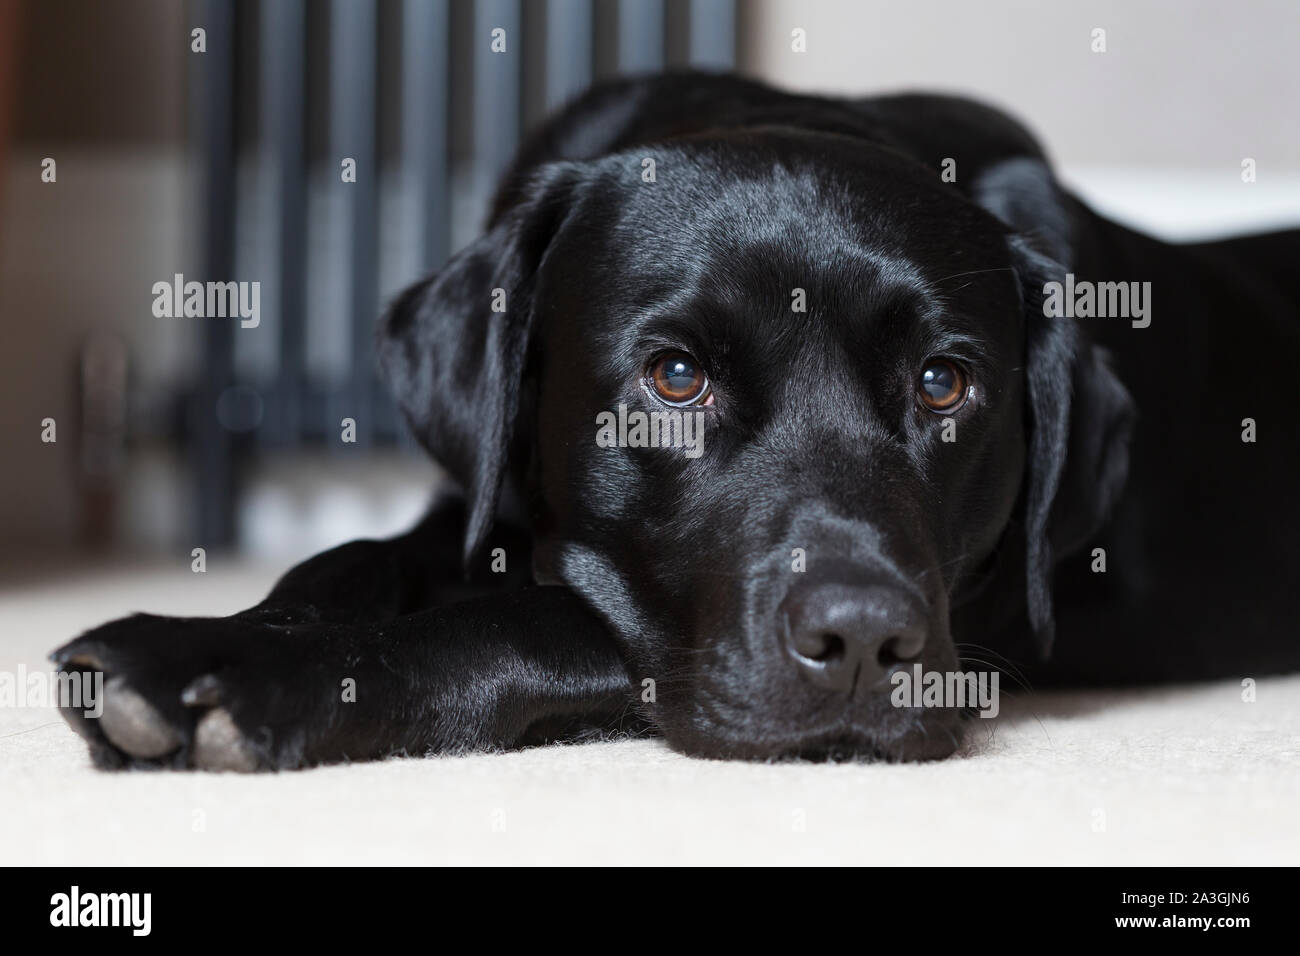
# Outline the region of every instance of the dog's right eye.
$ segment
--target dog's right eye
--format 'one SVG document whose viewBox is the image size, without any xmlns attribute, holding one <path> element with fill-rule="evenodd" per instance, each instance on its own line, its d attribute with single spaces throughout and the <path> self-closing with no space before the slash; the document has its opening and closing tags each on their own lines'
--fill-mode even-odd
<svg viewBox="0 0 1300 956">
<path fill-rule="evenodd" d="M 931 411 L 939 413 L 953 412 L 964 403 L 968 395 L 969 388 L 966 374 L 959 366 L 949 360 L 936 358 L 928 361 L 922 371 L 917 384 L 917 394 L 923 405 Z"/>
<path fill-rule="evenodd" d="M 651 362 L 646 373 L 646 383 L 662 401 L 675 406 L 697 405 L 709 397 L 709 382 L 699 362 L 687 353 L 679 351 L 663 352 Z"/>
</svg>

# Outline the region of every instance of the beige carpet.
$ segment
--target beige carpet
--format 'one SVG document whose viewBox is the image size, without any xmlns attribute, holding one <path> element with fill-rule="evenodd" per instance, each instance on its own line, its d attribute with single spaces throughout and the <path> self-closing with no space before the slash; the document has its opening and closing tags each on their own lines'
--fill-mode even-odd
<svg viewBox="0 0 1300 956">
<path fill-rule="evenodd" d="M 730 863 L 952 864 L 993 863 L 1173 864 L 1296 864 L 1300 853 L 1300 677 L 1260 679 L 1255 703 L 1243 703 L 1237 682 L 1143 692 L 1031 696 L 1004 703 L 1002 718 L 981 722 L 968 756 L 930 765 L 748 765 L 689 760 L 647 740 L 539 749 L 506 755 L 398 760 L 275 775 L 107 774 L 92 770 L 82 743 L 49 709 L 0 708 L 0 864 L 47 864 Z M 85 627 L 136 609 L 167 613 L 229 613 L 261 597 L 275 573 L 210 563 L 207 575 L 191 574 L 186 557 L 175 569 L 137 568 L 43 575 L 29 570 L 0 589 L 0 670 L 42 666 L 46 651 Z"/>
</svg>

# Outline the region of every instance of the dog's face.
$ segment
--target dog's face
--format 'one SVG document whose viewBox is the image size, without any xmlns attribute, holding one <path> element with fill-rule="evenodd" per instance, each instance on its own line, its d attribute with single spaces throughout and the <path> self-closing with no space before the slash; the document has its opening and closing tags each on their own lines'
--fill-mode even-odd
<svg viewBox="0 0 1300 956">
<path fill-rule="evenodd" d="M 919 166 L 889 152 L 844 139 L 770 132 L 700 139 L 654 150 L 655 178 L 648 182 L 640 154 L 548 169 L 487 248 L 472 252 L 390 316 L 386 349 L 405 407 L 433 451 L 449 464 L 476 500 L 469 551 L 486 528 L 483 504 L 513 460 L 533 503 L 537 578 L 573 588 L 605 617 L 624 649 L 633 681 L 647 688 L 645 710 L 675 746 L 695 754 L 743 757 L 861 755 L 914 758 L 947 754 L 958 744 L 960 714 L 953 708 L 894 707 L 890 677 L 900 667 L 949 672 L 961 666 L 950 625 L 952 609 L 986 581 L 1011 535 L 1032 612 L 1046 601 L 1045 523 L 1061 474 L 1072 394 L 1081 375 L 1105 375 L 1099 362 L 1081 359 L 1070 330 L 1034 329 L 1027 295 L 1044 267 L 997 219 Z M 474 328 L 445 326 L 446 298 L 481 295 Z M 494 289 L 505 294 L 505 311 L 489 320 Z M 463 397 L 428 393 L 460 379 Z M 1050 609 L 1039 607 L 1035 624 L 1050 634 Z"/>
</svg>

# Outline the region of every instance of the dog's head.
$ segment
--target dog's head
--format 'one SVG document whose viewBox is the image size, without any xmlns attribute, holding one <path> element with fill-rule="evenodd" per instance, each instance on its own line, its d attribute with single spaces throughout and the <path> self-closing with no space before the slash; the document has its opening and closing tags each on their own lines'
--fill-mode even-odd
<svg viewBox="0 0 1300 956">
<path fill-rule="evenodd" d="M 402 295 L 384 322 L 381 355 L 415 433 L 464 486 L 470 508 L 464 555 L 476 563 L 507 483 L 531 502 L 537 578 L 575 589 L 603 616 L 624 648 L 634 682 L 654 681 L 645 711 L 677 748 L 713 756 L 870 754 L 905 758 L 946 755 L 958 742 L 958 711 L 894 706 L 891 676 L 901 668 L 948 672 L 960 667 L 951 614 L 993 578 L 1015 573 L 1017 594 L 1044 655 L 1053 633 L 1049 580 L 1053 554 L 1075 546 L 1099 523 L 1124 478 L 1130 402 L 1100 356 L 1070 320 L 1043 317 L 1043 284 L 1063 274 L 1068 253 L 1053 187 L 1041 164 L 1009 164 L 992 172 L 967 196 L 901 155 L 845 137 L 770 130 L 704 136 L 588 162 L 547 164 L 509 188 L 491 230 L 432 279 Z"/>
</svg>

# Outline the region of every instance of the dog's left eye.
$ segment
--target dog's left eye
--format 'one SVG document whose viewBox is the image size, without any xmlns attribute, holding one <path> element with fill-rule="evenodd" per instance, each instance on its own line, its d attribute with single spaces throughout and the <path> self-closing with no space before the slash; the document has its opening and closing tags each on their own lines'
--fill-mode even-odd
<svg viewBox="0 0 1300 956">
<path fill-rule="evenodd" d="M 709 381 L 698 361 L 687 353 L 678 350 L 659 354 L 649 365 L 646 375 L 646 382 L 659 398 L 670 405 L 681 406 L 696 404 L 707 398 L 709 391 Z"/>
<path fill-rule="evenodd" d="M 917 386 L 917 394 L 923 404 L 933 412 L 951 412 L 963 405 L 969 393 L 967 377 L 964 371 L 955 363 L 945 359 L 931 359 L 924 365 Z"/>
</svg>

